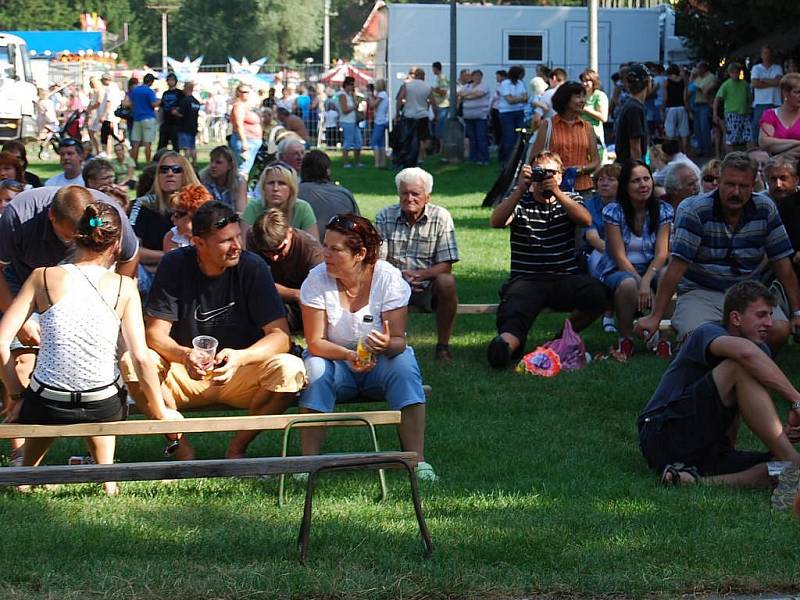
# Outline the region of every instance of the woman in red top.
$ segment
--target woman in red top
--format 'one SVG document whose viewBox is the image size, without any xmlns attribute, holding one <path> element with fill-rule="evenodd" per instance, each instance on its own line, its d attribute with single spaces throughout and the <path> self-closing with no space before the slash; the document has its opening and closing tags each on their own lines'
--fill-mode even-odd
<svg viewBox="0 0 800 600">
<path fill-rule="evenodd" d="M 242 83 L 236 89 L 236 99 L 233 104 L 231 111 L 232 134 L 230 140 L 230 146 L 237 159 L 239 173 L 247 180 L 252 167 L 263 140 L 263 134 L 260 115 L 249 105 L 249 100 L 252 90 L 249 85 Z"/>
</svg>

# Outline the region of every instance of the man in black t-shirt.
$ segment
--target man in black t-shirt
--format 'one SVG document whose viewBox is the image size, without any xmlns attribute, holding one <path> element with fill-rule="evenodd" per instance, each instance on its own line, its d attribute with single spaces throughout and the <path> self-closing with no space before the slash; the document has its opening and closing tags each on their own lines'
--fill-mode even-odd
<svg viewBox="0 0 800 600">
<path fill-rule="evenodd" d="M 201 102 L 193 96 L 194 83 L 190 81 L 184 84 L 183 95 L 178 106 L 177 135 L 179 148 L 183 151 L 185 156 L 191 161 L 193 165 L 196 163 L 196 138 L 198 130 L 198 117 L 199 111 L 202 106 Z"/>
<path fill-rule="evenodd" d="M 649 139 L 649 133 L 646 116 L 646 108 L 644 103 L 648 95 L 651 81 L 650 74 L 646 67 L 640 64 L 634 64 L 626 68 L 623 76 L 625 87 L 631 95 L 627 102 L 625 103 L 616 119 L 615 128 L 615 142 L 616 162 L 623 163 L 629 160 L 636 159 L 644 160 L 648 151 Z"/>
<path fill-rule="evenodd" d="M 516 188 L 491 212 L 490 223 L 493 228 L 511 227 L 511 271 L 509 280 L 502 286 L 496 320 L 498 333 L 488 346 L 487 357 L 492 368 L 504 368 L 523 355 L 528 333 L 539 313 L 546 307 L 572 313 L 570 320 L 575 332 L 587 326 L 603 312 L 606 302 L 604 287 L 598 280 L 579 272 L 576 256 L 576 227 L 590 226 L 592 218 L 579 196 L 571 195 L 558 189 L 562 179 L 563 165 L 559 154 L 545 151 L 534 157 L 533 165 L 523 165 Z"/>
<path fill-rule="evenodd" d="M 162 94 L 160 107 L 161 123 L 159 131 L 159 135 L 158 150 L 167 147 L 168 144 L 172 144 L 172 148 L 177 152 L 179 148 L 177 136 L 178 107 L 183 97 L 183 92 L 177 88 L 178 79 L 174 73 L 169 73 L 166 78 L 168 89 Z"/>
<path fill-rule="evenodd" d="M 148 345 L 156 352 L 165 400 L 171 407 L 180 409 L 219 403 L 250 410 L 250 414 L 280 414 L 294 402 L 297 393 L 305 386 L 306 378 L 302 359 L 289 354 L 290 340 L 286 314 L 267 266 L 261 258 L 241 249 L 239 217 L 231 208 L 221 202 L 209 202 L 200 207 L 192 219 L 193 245 L 166 253 L 159 265 L 146 305 L 146 329 Z M 193 348 L 193 339 L 201 334 L 218 339 L 218 350 L 213 364 L 208 364 Z M 244 431 L 236 433 L 227 450 L 227 457 L 241 457 L 258 432 Z M 144 398 L 129 359 L 124 356 L 120 368 L 132 397 L 139 403 Z M 181 460 L 193 458 L 193 450 L 184 437 L 178 455 Z"/>
<path fill-rule="evenodd" d="M 768 289 L 758 282 L 745 281 L 732 286 L 725 295 L 722 323 L 705 323 L 692 332 L 663 376 L 660 384 L 640 415 L 638 421 L 640 448 L 650 467 L 660 474 L 664 486 L 698 482 L 701 477 L 705 482 L 744 487 L 768 487 L 774 484 L 765 464 L 771 460 L 788 461 L 800 466 L 800 454 L 792 445 L 800 440 L 800 395 L 772 359 L 765 341 L 772 322 L 774 300 Z M 734 447 L 741 419 L 768 448 L 769 452 L 740 451 Z M 791 404 L 786 426 L 782 425 L 769 394 L 771 390 Z"/>
</svg>

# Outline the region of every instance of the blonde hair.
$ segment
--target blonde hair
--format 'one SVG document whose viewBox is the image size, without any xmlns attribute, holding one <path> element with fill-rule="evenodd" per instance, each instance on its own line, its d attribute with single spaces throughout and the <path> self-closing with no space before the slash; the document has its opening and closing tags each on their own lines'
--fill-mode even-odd
<svg viewBox="0 0 800 600">
<path fill-rule="evenodd" d="M 160 178 L 159 180 L 160 168 L 167 158 L 172 159 L 184 170 L 181 172 L 182 180 L 180 188 L 190 185 L 201 185 L 201 184 L 191 164 L 181 155 L 173 151 L 167 151 L 162 156 L 158 162 L 154 181 L 152 191 L 155 196 L 154 206 L 150 207 L 164 215 L 170 213 L 170 197 L 165 195 L 160 186 Z"/>
<path fill-rule="evenodd" d="M 281 209 L 287 217 L 287 219 L 291 224 L 292 220 L 294 206 L 297 200 L 298 188 L 297 176 L 294 170 L 288 165 L 281 163 L 272 163 L 265 168 L 260 177 L 258 183 L 258 188 L 261 192 L 264 202 L 265 210 L 273 207 L 267 206 L 265 187 L 267 177 L 272 173 L 277 173 L 282 177 L 289 187 L 290 193 L 285 205 Z"/>
</svg>

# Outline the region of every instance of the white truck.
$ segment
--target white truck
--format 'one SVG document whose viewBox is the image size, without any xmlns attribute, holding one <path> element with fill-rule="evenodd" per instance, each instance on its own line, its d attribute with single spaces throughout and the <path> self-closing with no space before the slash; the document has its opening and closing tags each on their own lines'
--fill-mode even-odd
<svg viewBox="0 0 800 600">
<path fill-rule="evenodd" d="M 0 32 L 0 142 L 11 140 L 29 141 L 37 138 L 36 109 L 38 98 L 38 91 L 33 79 L 26 42 L 21 38 L 13 35 Z"/>
</svg>

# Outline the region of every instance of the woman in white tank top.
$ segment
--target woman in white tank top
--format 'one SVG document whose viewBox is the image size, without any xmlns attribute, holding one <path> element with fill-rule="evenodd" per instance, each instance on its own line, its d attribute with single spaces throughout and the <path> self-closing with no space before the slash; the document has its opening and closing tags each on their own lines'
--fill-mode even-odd
<svg viewBox="0 0 800 600">
<path fill-rule="evenodd" d="M 142 412 L 155 419 L 181 419 L 180 413 L 165 407 L 156 370 L 146 344 L 141 305 L 134 281 L 110 271 L 119 254 L 121 226 L 119 212 L 108 204 L 96 201 L 86 207 L 76 228 L 75 242 L 76 250 L 70 263 L 34 270 L 0 322 L 0 357 L 3 365 L 2 378 L 14 403 L 9 420 L 31 424 L 65 424 L 124 420 L 127 415 L 127 395 L 121 385 L 116 359 L 117 341 L 121 330 L 130 353 L 147 400 Z M 31 383 L 24 390 L 14 369 L 9 346 L 15 335 L 34 311 L 40 313 L 41 344 Z M 87 437 L 88 448 L 97 464 L 113 464 L 115 441 L 113 436 Z M 29 438 L 24 445 L 24 466 L 39 466 L 54 438 Z M 105 482 L 104 489 L 110 495 L 117 495 L 118 489 L 116 482 Z"/>
</svg>

